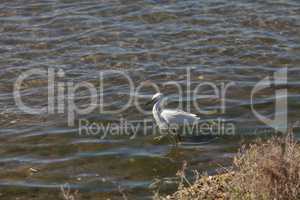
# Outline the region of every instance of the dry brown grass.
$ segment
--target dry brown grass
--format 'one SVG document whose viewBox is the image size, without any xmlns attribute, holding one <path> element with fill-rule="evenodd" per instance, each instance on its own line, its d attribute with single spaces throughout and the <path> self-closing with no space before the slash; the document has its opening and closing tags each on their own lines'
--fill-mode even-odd
<svg viewBox="0 0 300 200">
<path fill-rule="evenodd" d="M 266 142 L 261 141 L 248 147 L 243 146 L 234 160 L 235 175 L 230 184 L 230 192 L 233 199 L 239 199 L 252 200 L 256 199 L 265 200 L 275 199 L 288 200 L 296 200 L 300 199 L 300 145 L 295 142 L 291 133 L 285 138 L 283 139 L 279 137 L 272 138 Z"/>
<path fill-rule="evenodd" d="M 205 199 L 215 199 L 246 200 L 296 200 L 300 199 L 300 145 L 296 142 L 291 134 L 290 134 L 284 138 L 280 137 L 275 137 L 267 141 L 258 141 L 253 144 L 242 147 L 234 159 L 233 165 L 233 169 L 227 173 L 214 176 L 202 176 L 194 183 L 190 187 L 179 188 L 179 190 L 173 194 L 161 199 L 178 199 L 182 200 Z"/>
</svg>

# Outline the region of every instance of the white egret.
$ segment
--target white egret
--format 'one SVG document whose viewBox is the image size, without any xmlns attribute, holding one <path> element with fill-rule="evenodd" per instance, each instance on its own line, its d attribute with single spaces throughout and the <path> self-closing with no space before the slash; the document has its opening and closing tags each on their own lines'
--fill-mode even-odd
<svg viewBox="0 0 300 200">
<path fill-rule="evenodd" d="M 157 94 L 153 95 L 152 100 L 147 104 L 152 103 L 154 103 L 152 111 L 155 120 L 160 130 L 165 130 L 169 132 L 167 133 L 172 133 L 169 131 L 175 131 L 175 133 L 177 137 L 176 139 L 179 139 L 180 135 L 181 134 L 176 133 L 177 130 L 180 125 L 192 124 L 197 122 L 200 118 L 197 115 L 180 110 L 176 109 L 176 110 L 169 109 L 165 109 L 161 107 L 161 103 L 162 103 L 164 99 L 164 95 L 161 93 L 155 93 Z"/>
</svg>

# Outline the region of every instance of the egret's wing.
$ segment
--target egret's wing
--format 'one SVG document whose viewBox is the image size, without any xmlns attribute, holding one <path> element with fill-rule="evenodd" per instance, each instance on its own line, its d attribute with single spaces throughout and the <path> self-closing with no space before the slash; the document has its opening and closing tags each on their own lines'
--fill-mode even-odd
<svg viewBox="0 0 300 200">
<path fill-rule="evenodd" d="M 160 114 L 161 114 L 161 117 L 169 124 L 180 124 L 189 123 L 193 123 L 200 119 L 199 117 L 198 117 L 194 114 L 186 112 L 181 110 L 177 110 L 163 109 Z"/>
</svg>

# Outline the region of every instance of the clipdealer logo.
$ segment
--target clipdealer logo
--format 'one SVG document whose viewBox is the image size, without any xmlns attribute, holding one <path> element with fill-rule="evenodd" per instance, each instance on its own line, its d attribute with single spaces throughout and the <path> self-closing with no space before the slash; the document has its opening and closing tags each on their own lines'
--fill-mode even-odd
<svg viewBox="0 0 300 200">
<path fill-rule="evenodd" d="M 61 69 L 56 72 L 52 67 L 47 70 L 43 69 L 33 69 L 23 72 L 17 79 L 14 85 L 14 89 L 13 93 L 15 102 L 19 109 L 25 113 L 34 115 L 62 113 L 67 113 L 68 126 L 75 126 L 75 115 L 86 115 L 98 108 L 100 113 L 120 114 L 134 104 L 138 111 L 146 115 L 152 114 L 148 110 L 144 110 L 137 97 L 145 85 L 141 84 L 136 87 L 134 82 L 126 72 L 115 70 L 107 70 L 99 72 L 100 89 L 91 83 L 86 81 L 75 83 L 71 81 L 67 82 L 59 82 L 55 78 L 64 78 L 66 73 Z M 196 110 L 197 114 L 222 113 L 223 115 L 226 111 L 226 92 L 231 89 L 237 84 L 233 81 L 226 83 L 219 83 L 218 85 L 214 82 L 200 81 L 193 91 L 191 89 L 191 73 L 188 67 L 186 77 L 187 77 L 186 84 L 188 86 L 185 90 L 177 81 L 168 81 L 162 86 L 171 85 L 176 88 L 179 99 L 179 109 L 182 109 L 182 101 L 186 91 L 194 96 L 185 97 L 188 99 L 193 99 L 193 105 Z M 287 67 L 274 72 L 273 78 L 268 76 L 256 83 L 251 92 L 251 109 L 255 117 L 262 122 L 280 132 L 286 132 L 288 127 L 288 119 L 287 115 L 288 110 L 287 101 L 288 92 L 286 88 L 275 90 L 275 103 L 274 118 L 272 119 L 259 113 L 255 107 L 255 95 L 261 91 L 270 87 L 287 85 Z M 34 108 L 27 105 L 22 101 L 22 83 L 32 76 L 36 76 L 47 77 L 48 87 L 48 106 L 41 108 Z M 104 90 L 103 86 L 105 81 L 109 78 L 113 78 L 114 76 L 121 77 L 127 81 L 129 90 L 128 101 L 121 108 L 114 110 L 106 110 L 104 102 Z M 219 110 L 212 110 L 208 111 L 200 108 L 197 101 L 203 99 L 219 99 L 220 103 Z M 76 105 L 75 100 L 76 92 L 80 89 L 84 89 L 88 91 L 89 104 L 83 107 Z M 198 95 L 202 88 L 209 88 L 213 91 L 213 95 Z M 160 87 L 156 84 L 151 82 L 150 85 L 156 92 L 160 92 Z M 190 112 L 190 102 L 187 102 L 186 111 Z"/>
</svg>

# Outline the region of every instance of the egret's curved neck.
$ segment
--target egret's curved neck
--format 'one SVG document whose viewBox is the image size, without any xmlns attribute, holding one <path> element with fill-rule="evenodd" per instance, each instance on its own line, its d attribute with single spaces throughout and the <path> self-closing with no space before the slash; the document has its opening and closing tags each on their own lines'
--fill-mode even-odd
<svg viewBox="0 0 300 200">
<path fill-rule="evenodd" d="M 153 113 L 155 110 L 158 114 L 161 110 L 161 107 L 160 106 L 162 99 L 160 99 L 154 104 L 153 109 Z"/>
<path fill-rule="evenodd" d="M 162 101 L 162 99 L 159 99 L 154 105 L 152 111 L 154 118 L 158 124 L 159 125 L 163 124 L 164 122 L 164 121 L 161 117 L 160 115 L 161 109 L 160 105 Z"/>
</svg>

